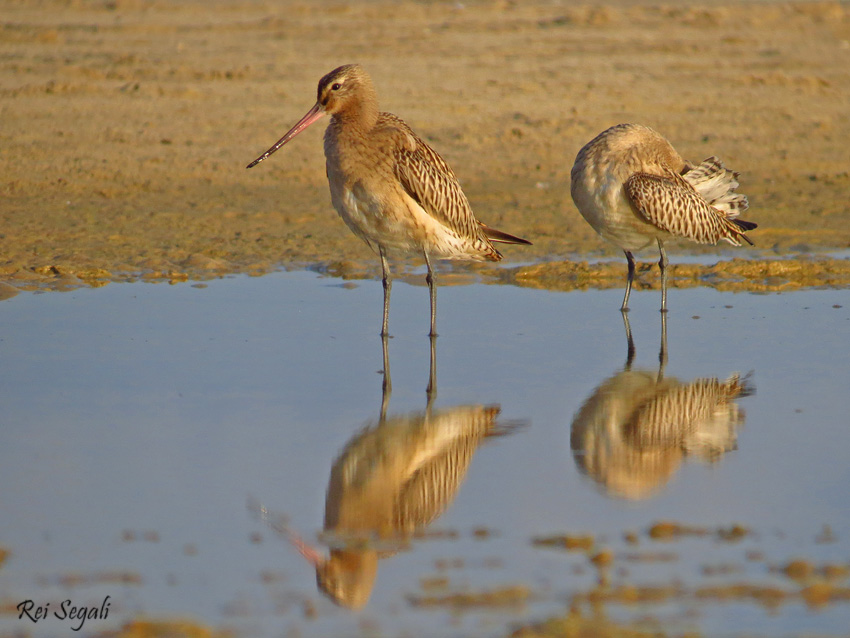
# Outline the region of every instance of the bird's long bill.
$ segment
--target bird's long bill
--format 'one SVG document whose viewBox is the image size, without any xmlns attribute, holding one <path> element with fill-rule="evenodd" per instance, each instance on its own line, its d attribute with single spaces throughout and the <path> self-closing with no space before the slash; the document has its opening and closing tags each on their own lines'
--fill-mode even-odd
<svg viewBox="0 0 850 638">
<path fill-rule="evenodd" d="M 309 563 L 315 568 L 317 568 L 324 563 L 324 556 L 316 549 L 304 541 L 294 532 L 288 531 L 287 535 L 290 542 Z"/>
<path fill-rule="evenodd" d="M 306 128 L 319 119 L 325 114 L 324 108 L 318 101 L 288 132 L 269 149 L 263 154 L 248 165 L 247 168 L 251 168 L 267 158 Z"/>
</svg>

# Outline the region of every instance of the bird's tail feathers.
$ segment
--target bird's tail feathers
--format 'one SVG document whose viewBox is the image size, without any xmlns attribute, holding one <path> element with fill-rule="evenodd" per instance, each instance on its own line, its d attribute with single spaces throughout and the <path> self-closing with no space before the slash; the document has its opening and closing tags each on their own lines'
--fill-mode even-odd
<svg viewBox="0 0 850 638">
<path fill-rule="evenodd" d="M 756 388 L 752 378 L 754 375 L 754 371 L 751 371 L 742 377 L 739 373 L 735 373 L 726 380 L 725 384 L 729 392 L 730 397 L 735 398 L 742 398 L 754 395 L 756 392 Z"/>
<path fill-rule="evenodd" d="M 727 169 L 717 157 L 712 156 L 706 159 L 699 165 L 684 173 L 682 177 L 690 183 L 711 206 L 722 211 L 730 219 L 737 217 L 740 213 L 748 209 L 748 201 L 746 196 L 735 192 L 740 183 L 736 180 L 740 173 Z"/>
</svg>

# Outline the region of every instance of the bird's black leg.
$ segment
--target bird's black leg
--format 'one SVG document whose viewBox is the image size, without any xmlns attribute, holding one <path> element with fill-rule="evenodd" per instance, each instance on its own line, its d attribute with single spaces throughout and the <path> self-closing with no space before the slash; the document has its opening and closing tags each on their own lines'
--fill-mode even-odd
<svg viewBox="0 0 850 638">
<path fill-rule="evenodd" d="M 392 284 L 391 274 L 387 260 L 383 249 L 379 249 L 382 268 L 382 281 L 384 293 L 383 315 L 381 336 L 385 338 L 389 336 L 388 329 L 388 323 L 390 299 Z"/>
<path fill-rule="evenodd" d="M 423 252 L 427 268 L 426 281 L 429 287 L 430 299 L 430 331 L 429 336 L 433 337 L 437 337 L 436 326 L 436 282 L 430 259 L 427 252 Z"/>
<path fill-rule="evenodd" d="M 624 297 L 621 308 L 621 311 L 626 312 L 629 310 L 628 305 L 633 280 L 635 272 L 635 262 L 634 255 L 629 251 L 624 251 L 628 262 L 628 272 L 626 288 Z"/>
<path fill-rule="evenodd" d="M 661 307 L 661 313 L 667 313 L 667 287 L 668 279 L 667 272 L 668 260 L 663 243 L 659 238 L 657 241 L 660 253 L 659 265 L 661 273 L 662 302 Z"/>
</svg>

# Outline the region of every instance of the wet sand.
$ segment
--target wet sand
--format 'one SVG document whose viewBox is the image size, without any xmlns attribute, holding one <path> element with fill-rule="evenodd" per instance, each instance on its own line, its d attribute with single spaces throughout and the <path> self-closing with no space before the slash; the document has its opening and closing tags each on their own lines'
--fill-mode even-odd
<svg viewBox="0 0 850 638">
<path fill-rule="evenodd" d="M 749 195 L 758 251 L 742 254 L 746 263 L 794 258 L 792 267 L 721 261 L 711 276 L 681 277 L 676 285 L 703 285 L 716 279 L 740 281 L 748 269 L 783 270 L 780 286 L 820 284 L 823 269 L 844 272 L 832 285 L 848 285 L 846 261 L 797 259 L 800 254 L 850 247 L 850 162 L 845 143 L 850 137 L 850 8 L 838 2 L 653 5 L 634 1 L 565 7 L 555 2 L 371 3 L 292 2 L 284 8 L 270 3 L 124 0 L 91 3 L 47 1 L 5 3 L 0 41 L 0 219 L 0 279 L 5 297 L 19 289 L 64 288 L 128 280 L 186 280 L 309 266 L 352 277 L 376 277 L 379 267 L 369 249 L 350 234 L 329 205 L 319 125 L 270 160 L 249 171 L 244 166 L 272 143 L 313 104 L 317 78 L 339 64 L 358 61 L 372 73 L 384 108 L 403 117 L 452 164 L 480 220 L 533 240 L 533 248 L 508 247 L 506 260 L 537 265 L 507 272 L 490 266 L 471 268 L 479 279 L 561 288 L 572 280 L 561 273 L 588 267 L 561 261 L 611 256 L 612 264 L 589 267 L 587 285 L 606 286 L 607 268 L 613 269 L 610 285 L 621 286 L 625 268 L 616 250 L 605 244 L 579 216 L 569 196 L 569 171 L 578 148 L 601 130 L 620 121 L 637 121 L 658 129 L 693 161 L 715 154 L 741 173 L 741 191 Z"/>
</svg>

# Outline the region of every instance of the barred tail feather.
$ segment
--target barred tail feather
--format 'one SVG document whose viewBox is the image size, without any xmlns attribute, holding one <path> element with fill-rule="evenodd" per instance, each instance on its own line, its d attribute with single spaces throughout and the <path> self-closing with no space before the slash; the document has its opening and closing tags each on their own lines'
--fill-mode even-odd
<svg viewBox="0 0 850 638">
<path fill-rule="evenodd" d="M 748 201 L 746 196 L 735 192 L 740 183 L 737 181 L 738 173 L 726 168 L 718 157 L 712 157 L 706 159 L 698 166 L 684 173 L 682 177 L 691 184 L 710 205 L 721 211 L 730 219 L 737 217 L 740 213 L 748 209 Z"/>
</svg>

